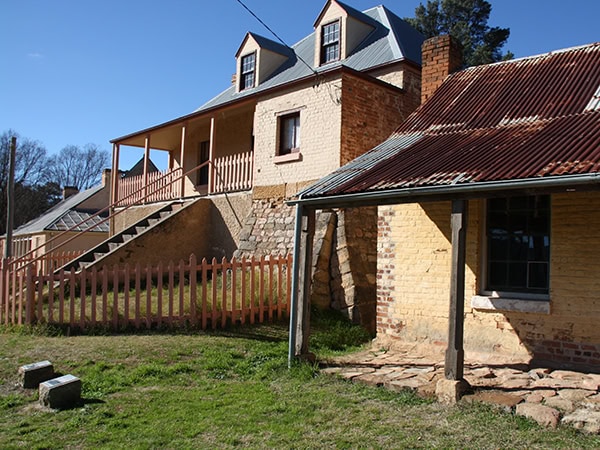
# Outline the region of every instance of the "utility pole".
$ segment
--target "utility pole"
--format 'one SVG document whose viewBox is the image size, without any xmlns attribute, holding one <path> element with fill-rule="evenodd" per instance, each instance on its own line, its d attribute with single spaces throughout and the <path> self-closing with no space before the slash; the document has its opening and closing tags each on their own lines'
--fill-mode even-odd
<svg viewBox="0 0 600 450">
<path fill-rule="evenodd" d="M 7 211 L 6 232 L 6 236 L 4 248 L 4 258 L 9 258 L 12 254 L 12 239 L 14 211 L 14 186 L 15 166 L 16 144 L 16 136 L 11 138 L 9 161 L 9 177 L 7 189 Z"/>
</svg>

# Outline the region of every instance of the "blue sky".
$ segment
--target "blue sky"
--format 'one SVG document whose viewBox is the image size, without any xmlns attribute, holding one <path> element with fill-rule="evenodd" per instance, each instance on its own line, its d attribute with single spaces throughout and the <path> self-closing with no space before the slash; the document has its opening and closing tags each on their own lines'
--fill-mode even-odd
<svg viewBox="0 0 600 450">
<path fill-rule="evenodd" d="M 147 1 L 139 0 L 1 0 L 0 5 L 0 59 L 0 133 L 12 127 L 23 136 L 41 141 L 51 154 L 68 145 L 83 145 L 91 141 L 110 151 L 109 140 L 189 113 L 227 87 L 235 70 L 235 54 L 247 30 L 272 38 L 265 29 L 234 0 L 207 1 L 195 0 Z M 600 41 L 598 22 L 600 4 L 599 0 L 491 0 L 493 10 L 488 25 L 511 28 L 511 36 L 504 50 L 509 50 L 519 57 Z M 312 32 L 312 25 L 326 0 L 290 1 L 244 0 L 247 4 L 290 45 Z M 361 11 L 382 3 L 401 17 L 411 17 L 420 0 L 345 0 L 348 4 Z M 121 168 L 127 169 L 140 155 L 122 155 Z"/>
</svg>

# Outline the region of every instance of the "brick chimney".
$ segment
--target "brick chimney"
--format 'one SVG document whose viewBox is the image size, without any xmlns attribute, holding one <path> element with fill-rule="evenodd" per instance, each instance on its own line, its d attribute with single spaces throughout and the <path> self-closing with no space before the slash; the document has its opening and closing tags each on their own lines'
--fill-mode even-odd
<svg viewBox="0 0 600 450">
<path fill-rule="evenodd" d="M 79 191 L 77 187 L 71 186 L 64 186 L 62 192 L 63 196 L 63 200 L 65 200 L 70 197 L 79 193 Z"/>
<path fill-rule="evenodd" d="M 112 170 L 107 168 L 106 168 L 102 170 L 101 181 L 103 187 L 109 186 L 111 182 L 111 174 Z"/>
<path fill-rule="evenodd" d="M 449 74 L 461 68 L 462 64 L 462 45 L 448 34 L 427 39 L 422 45 L 421 99 L 421 103 L 424 103 L 443 82 Z"/>
</svg>

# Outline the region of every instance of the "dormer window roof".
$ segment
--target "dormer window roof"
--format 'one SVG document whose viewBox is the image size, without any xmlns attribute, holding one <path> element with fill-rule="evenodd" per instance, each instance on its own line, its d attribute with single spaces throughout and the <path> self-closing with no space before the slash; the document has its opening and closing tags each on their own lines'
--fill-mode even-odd
<svg viewBox="0 0 600 450">
<path fill-rule="evenodd" d="M 237 62 L 237 74 L 236 78 L 238 81 L 236 90 L 239 92 L 244 90 L 253 88 L 258 86 L 271 76 L 275 70 L 288 60 L 293 53 L 293 51 L 285 46 L 259 35 L 249 32 L 246 35 L 236 54 Z"/>
<path fill-rule="evenodd" d="M 378 23 L 367 15 L 337 0 L 328 0 L 318 17 L 314 25 L 315 29 L 315 66 L 322 65 L 345 59 L 378 27 Z"/>
</svg>

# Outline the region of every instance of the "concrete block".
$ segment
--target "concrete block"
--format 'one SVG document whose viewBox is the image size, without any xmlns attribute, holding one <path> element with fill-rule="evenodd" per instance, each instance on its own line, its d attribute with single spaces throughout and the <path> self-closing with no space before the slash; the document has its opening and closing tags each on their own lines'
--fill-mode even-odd
<svg viewBox="0 0 600 450">
<path fill-rule="evenodd" d="M 39 384 L 55 377 L 53 366 L 51 362 L 47 360 L 21 366 L 18 370 L 18 374 L 20 382 L 23 388 L 38 388 Z"/>
<path fill-rule="evenodd" d="M 63 409 L 75 406 L 81 401 L 81 389 L 82 385 L 80 379 L 69 374 L 46 381 L 39 385 L 39 401 L 41 405 L 56 409 Z"/>
<path fill-rule="evenodd" d="M 453 405 L 457 403 L 462 397 L 465 394 L 470 391 L 471 388 L 469 384 L 466 380 L 454 380 L 442 379 L 437 382 L 435 391 L 437 399 L 441 403 Z"/>
</svg>

